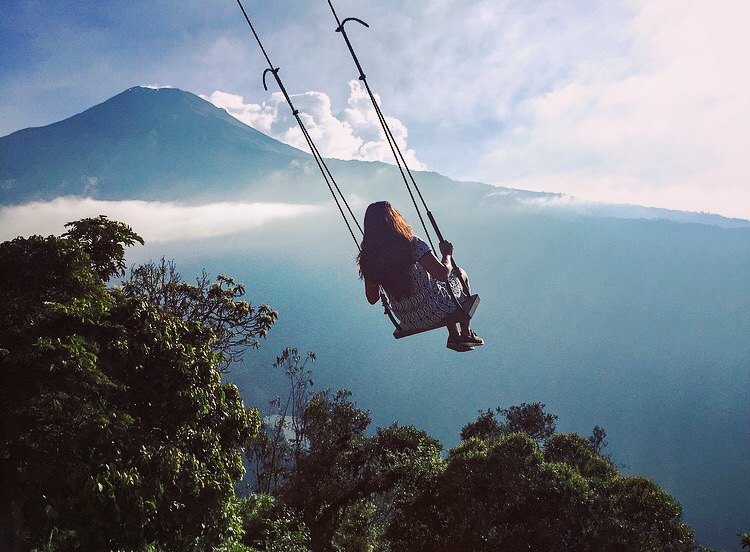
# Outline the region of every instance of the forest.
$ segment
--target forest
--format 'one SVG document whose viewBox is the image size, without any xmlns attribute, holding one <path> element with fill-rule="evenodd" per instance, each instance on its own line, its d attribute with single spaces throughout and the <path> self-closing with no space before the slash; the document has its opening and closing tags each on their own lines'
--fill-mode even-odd
<svg viewBox="0 0 750 552">
<path fill-rule="evenodd" d="M 315 353 L 286 348 L 271 368 L 288 383 L 288 394 L 267 404 L 246 405 L 236 385 L 225 380 L 234 363 L 260 345 L 279 315 L 272 307 L 248 302 L 244 286 L 229 276 L 182 278 L 173 261 L 148 262 L 126 271 L 125 249 L 144 240 L 125 224 L 102 216 L 69 223 L 63 236 L 17 238 L 0 244 L 0 550 L 12 551 L 116 550 L 139 551 L 492 551 L 496 550 L 625 551 L 705 551 L 683 519 L 680 504 L 648 478 L 626 474 L 607 451 L 606 430 L 596 425 L 588 436 L 556 431 L 556 417 L 540 402 L 489 406 L 460 430 L 460 445 L 446 451 L 439 441 L 415 426 L 394 424 L 372 429 L 370 412 L 360 409 L 350 391 L 314 387 Z M 743 548 L 750 547 L 750 535 L 736 535 Z"/>
</svg>

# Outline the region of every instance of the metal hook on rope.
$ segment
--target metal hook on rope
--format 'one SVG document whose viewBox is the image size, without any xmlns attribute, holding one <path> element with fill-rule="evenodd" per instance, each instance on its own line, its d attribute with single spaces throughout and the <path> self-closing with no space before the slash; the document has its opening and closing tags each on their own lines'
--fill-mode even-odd
<svg viewBox="0 0 750 552">
<path fill-rule="evenodd" d="M 368 28 L 370 27 L 367 23 L 360 19 L 355 17 L 348 17 L 343 20 L 340 25 L 336 30 L 336 32 L 342 32 L 344 29 L 345 24 L 349 21 L 355 21 Z"/>
<path fill-rule="evenodd" d="M 272 73 L 277 80 L 278 82 L 278 71 L 281 69 L 277 67 L 278 68 L 271 69 L 273 68 L 267 68 L 263 73 L 263 77 L 262 79 L 265 92 L 266 91 L 268 91 L 268 87 L 266 81 L 266 76 L 268 72 Z"/>
<path fill-rule="evenodd" d="M 341 21 L 335 31 L 341 33 L 346 43 L 352 57 L 359 72 L 359 80 L 360 80 L 366 83 L 366 77 L 352 45 L 346 32 L 345 24 L 350 21 L 354 21 L 359 23 L 369 29 L 369 25 L 361 19 L 354 17 L 349 17 Z M 329 3 L 338 23 L 338 17 L 333 9 L 333 5 L 329 1 Z"/>
</svg>

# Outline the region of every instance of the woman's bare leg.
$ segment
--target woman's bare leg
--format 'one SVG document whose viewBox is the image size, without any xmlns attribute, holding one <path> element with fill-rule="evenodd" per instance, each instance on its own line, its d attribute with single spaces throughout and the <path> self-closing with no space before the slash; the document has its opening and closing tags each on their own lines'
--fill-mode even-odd
<svg viewBox="0 0 750 552">
<path fill-rule="evenodd" d="M 460 321 L 461 335 L 461 336 L 466 337 L 470 335 L 470 320 L 467 316 L 466 318 Z"/>
<path fill-rule="evenodd" d="M 470 318 L 467 316 L 463 316 L 459 323 L 461 335 L 462 337 L 466 337 L 470 335 Z M 470 287 L 470 283 L 468 275 L 463 268 L 459 268 L 459 271 L 463 280 L 466 284 L 466 287 L 469 288 L 469 295 L 471 292 Z"/>
<path fill-rule="evenodd" d="M 459 267 L 459 271 L 463 280 L 466 284 L 467 288 L 469 288 L 469 294 L 471 294 L 471 288 L 470 281 L 468 275 L 464 270 L 464 269 Z"/>
<path fill-rule="evenodd" d="M 469 325 L 471 321 L 468 316 L 463 316 L 459 322 L 459 324 L 461 327 L 461 336 L 466 338 L 469 334 L 469 330 L 470 331 Z"/>
</svg>

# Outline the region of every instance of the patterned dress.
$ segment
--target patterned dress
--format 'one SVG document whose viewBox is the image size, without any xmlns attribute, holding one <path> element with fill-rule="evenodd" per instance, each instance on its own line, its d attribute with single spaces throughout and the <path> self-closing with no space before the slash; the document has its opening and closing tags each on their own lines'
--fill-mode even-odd
<svg viewBox="0 0 750 552">
<path fill-rule="evenodd" d="M 391 300 L 391 309 L 400 321 L 403 329 L 424 328 L 433 325 L 456 311 L 457 307 L 447 287 L 449 284 L 457 298 L 461 303 L 467 298 L 460 281 L 457 277 L 451 274 L 448 282 L 442 282 L 435 279 L 419 264 L 419 260 L 425 255 L 431 252 L 430 248 L 421 238 L 415 237 L 413 241 L 413 259 L 414 263 L 411 268 L 412 294 L 398 301 Z"/>
</svg>

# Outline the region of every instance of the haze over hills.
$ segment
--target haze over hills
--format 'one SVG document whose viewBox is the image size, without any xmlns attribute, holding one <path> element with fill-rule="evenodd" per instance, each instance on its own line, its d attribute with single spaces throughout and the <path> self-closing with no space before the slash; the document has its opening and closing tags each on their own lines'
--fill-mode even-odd
<svg viewBox="0 0 750 552">
<path fill-rule="evenodd" d="M 320 201 L 326 199 L 325 187 L 309 155 L 260 133 L 195 95 L 178 89 L 133 87 L 79 114 L 48 126 L 21 130 L 0 138 L 0 204 L 7 205 L 66 196 L 84 196 L 104 200 L 136 199 L 189 202 L 193 203 L 226 199 L 258 201 Z M 615 205 L 580 202 L 560 194 L 531 192 L 489 186 L 481 183 L 462 183 L 463 190 L 471 189 L 486 201 L 520 204 L 527 208 L 556 209 L 562 213 L 627 218 L 662 219 L 709 224 L 725 227 L 747 227 L 750 222 L 706 213 L 691 213 L 630 205 Z M 377 189 L 386 195 L 399 191 L 401 184 L 393 167 L 375 162 L 331 161 L 334 176 L 346 185 L 347 193 L 366 195 Z M 456 186 L 456 182 L 435 173 L 420 173 L 420 184 L 437 188 L 437 196 Z"/>
<path fill-rule="evenodd" d="M 222 232 L 188 240 L 175 238 L 129 251 L 130 263 L 163 256 L 174 259 L 187 279 L 201 270 L 229 274 L 246 283 L 251 301 L 269 303 L 282 313 L 267 342 L 232 373 L 250 403 L 259 405 L 282 389 L 269 365 L 285 345 L 315 351 L 320 359 L 315 378 L 318 386 L 351 389 L 360 406 L 371 409 L 376 425 L 387 425 L 393 420 L 423 428 L 449 446 L 457 444 L 459 429 L 482 409 L 541 400 L 559 417 L 561 430 L 588 433 L 597 423 L 607 430 L 611 454 L 634 473 L 651 477 L 680 501 L 702 544 L 737 549 L 735 534 L 750 528 L 747 478 L 750 473 L 750 405 L 745 397 L 750 378 L 750 223 L 706 214 L 578 203 L 562 196 L 496 188 L 479 183 L 459 183 L 432 172 L 416 175 L 433 212 L 483 299 L 474 324 L 488 345 L 464 356 L 447 351 L 442 331 L 395 341 L 380 308 L 367 305 L 354 265 L 354 248 L 309 155 L 264 136 L 193 95 L 179 90 L 133 88 L 79 115 L 47 127 L 26 129 L 0 139 L 0 226 L 7 225 L 32 202 L 49 201 L 62 196 L 86 196 L 107 202 L 92 203 L 90 216 L 122 199 L 180 203 L 198 227 L 201 205 L 218 201 L 306 203 L 320 208 L 237 232 L 228 217 L 213 221 Z M 416 223 L 395 168 L 381 163 L 331 161 L 331 169 L 360 217 L 369 201 L 389 199 Z M 53 204 L 67 210 L 78 200 Z M 159 203 L 165 218 L 172 205 Z M 71 220 L 73 211 L 64 211 L 61 220 Z M 156 219 L 152 227 L 167 235 Z"/>
</svg>

